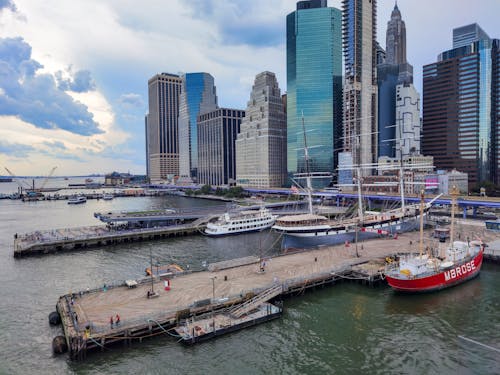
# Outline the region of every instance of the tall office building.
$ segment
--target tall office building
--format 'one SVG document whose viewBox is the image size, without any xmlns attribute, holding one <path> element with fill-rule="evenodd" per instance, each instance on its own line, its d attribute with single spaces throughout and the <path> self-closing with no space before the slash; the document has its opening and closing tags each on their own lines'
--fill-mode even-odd
<svg viewBox="0 0 500 375">
<path fill-rule="evenodd" d="M 279 86 L 274 73 L 265 71 L 256 76 L 250 97 L 236 142 L 236 176 L 237 184 L 244 187 L 256 187 L 260 188 L 273 187 L 282 187 L 286 182 L 286 116 Z"/>
<path fill-rule="evenodd" d="M 409 83 L 403 83 L 396 86 L 395 116 L 396 120 L 395 135 L 396 133 L 395 150 L 395 155 L 398 160 L 421 154 L 421 133 L 420 104 L 420 95 L 415 88 L 413 84 Z"/>
<path fill-rule="evenodd" d="M 420 138 L 414 138 L 414 134 L 420 134 L 420 117 L 415 115 L 419 112 L 420 97 L 413 84 L 413 66 L 407 62 L 406 53 L 406 28 L 399 9 L 396 4 L 391 14 L 391 18 L 387 25 L 386 42 L 386 58 L 383 64 L 377 65 L 378 103 L 378 156 L 396 157 L 409 156 L 411 150 L 420 150 Z"/>
<path fill-rule="evenodd" d="M 391 15 L 391 18 L 387 25 L 386 40 L 386 62 L 392 64 L 402 64 L 406 63 L 406 29 L 404 21 L 402 19 L 400 11 L 396 3 Z"/>
<path fill-rule="evenodd" d="M 148 175 L 151 181 L 159 181 L 171 178 L 179 173 L 178 123 L 179 107 L 179 95 L 181 87 L 182 79 L 177 75 L 166 73 L 160 73 L 148 80 L 148 90 L 149 112 L 145 119 L 146 133 L 146 151 Z"/>
<path fill-rule="evenodd" d="M 376 162 L 378 141 L 377 132 L 377 90 L 376 67 L 377 54 L 376 31 L 376 0 L 342 0 L 343 8 L 343 36 L 345 67 L 344 102 L 343 118 L 344 122 L 344 151 L 352 153 L 354 164 L 370 164 Z M 369 170 L 365 170 L 366 175 Z"/>
<path fill-rule="evenodd" d="M 287 15 L 287 166 L 289 178 L 295 174 L 306 172 L 304 153 L 304 135 L 302 129 L 302 116 L 304 120 L 309 148 L 309 170 L 321 175 L 325 178 L 315 180 L 316 185 L 328 185 L 336 167 L 338 152 L 342 145 L 342 82 L 341 11 L 335 8 L 327 7 L 326 0 L 299 1 L 295 11 Z"/>
<path fill-rule="evenodd" d="M 377 66 L 377 75 L 378 97 L 377 109 L 378 119 L 378 157 L 384 156 L 391 157 L 395 157 L 395 151 L 396 133 L 395 129 L 396 119 L 396 88 L 398 84 L 399 70 L 399 65 L 383 63 Z"/>
<path fill-rule="evenodd" d="M 198 182 L 201 184 L 206 184 L 218 186 L 234 183 L 236 179 L 235 141 L 240 130 L 241 121 L 245 114 L 243 110 L 224 108 L 218 108 L 218 109 L 198 116 L 197 142 L 198 152 Z"/>
<path fill-rule="evenodd" d="M 467 25 L 453 29 L 453 49 L 468 46 L 476 41 L 481 40 L 489 40 L 490 38 L 486 32 L 476 23 Z"/>
<path fill-rule="evenodd" d="M 214 85 L 214 79 L 209 73 L 187 73 L 182 76 L 182 87 L 180 95 L 179 120 L 179 167 L 180 181 L 187 182 L 196 181 L 197 176 L 198 156 L 197 117 L 202 114 L 213 111 L 218 107 L 217 102 L 216 89 Z"/>
<path fill-rule="evenodd" d="M 146 114 L 144 119 L 145 129 L 145 135 L 146 145 L 145 149 L 146 153 L 146 175 L 149 179 L 150 177 L 150 158 L 149 154 L 151 146 L 150 145 L 150 141 L 148 133 L 148 115 Z"/>
<path fill-rule="evenodd" d="M 440 54 L 436 63 L 423 66 L 423 135 L 422 148 L 424 154 L 434 156 L 436 168 L 449 170 L 456 169 L 469 174 L 469 187 L 473 188 L 479 183 L 486 181 L 500 183 L 499 172 L 500 161 L 499 148 L 500 116 L 500 56 L 499 52 L 500 42 L 497 38 L 493 40 L 476 24 L 453 29 L 454 48 Z"/>
</svg>

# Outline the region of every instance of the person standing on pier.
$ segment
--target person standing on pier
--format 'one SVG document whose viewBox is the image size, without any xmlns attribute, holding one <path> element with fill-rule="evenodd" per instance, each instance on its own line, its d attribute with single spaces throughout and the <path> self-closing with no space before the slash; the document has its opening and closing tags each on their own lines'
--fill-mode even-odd
<svg viewBox="0 0 500 375">
<path fill-rule="evenodd" d="M 113 317 L 112 315 L 110 318 L 110 327 L 112 330 L 114 322 Z"/>
<path fill-rule="evenodd" d="M 116 314 L 116 318 L 115 323 L 116 321 L 116 325 L 117 327 L 120 323 L 120 318 L 119 314 Z"/>
</svg>

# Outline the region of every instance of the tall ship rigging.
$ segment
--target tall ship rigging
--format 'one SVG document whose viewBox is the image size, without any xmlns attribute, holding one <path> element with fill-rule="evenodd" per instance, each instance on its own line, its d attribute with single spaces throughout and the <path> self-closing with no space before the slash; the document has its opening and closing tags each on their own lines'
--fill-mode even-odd
<svg viewBox="0 0 500 375">
<path fill-rule="evenodd" d="M 355 167 L 357 173 L 358 211 L 357 217 L 340 220 L 332 220 L 324 216 L 315 214 L 312 205 L 312 191 L 311 174 L 308 167 L 309 159 L 305 130 L 304 119 L 302 123 L 304 138 L 304 152 L 306 171 L 304 176 L 306 180 L 306 191 L 309 204 L 309 213 L 298 215 L 288 215 L 279 217 L 272 228 L 283 235 L 282 245 L 283 249 L 292 248 L 304 248 L 325 245 L 332 245 L 373 238 L 383 235 L 401 233 L 418 229 L 419 218 L 427 213 L 433 203 L 440 195 L 429 201 L 422 208 L 417 204 L 405 205 L 402 166 L 400 168 L 401 207 L 378 213 L 364 212 L 361 191 L 361 174 L 359 166 Z"/>
</svg>

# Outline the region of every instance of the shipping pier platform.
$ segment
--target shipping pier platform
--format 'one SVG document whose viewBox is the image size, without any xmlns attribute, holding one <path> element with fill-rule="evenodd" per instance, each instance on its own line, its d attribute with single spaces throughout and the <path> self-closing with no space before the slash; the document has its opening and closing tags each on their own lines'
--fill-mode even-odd
<svg viewBox="0 0 500 375">
<path fill-rule="evenodd" d="M 14 235 L 14 257 L 18 258 L 33 255 L 41 255 L 51 253 L 66 251 L 82 250 L 88 248 L 140 241 L 152 240 L 171 237 L 176 237 L 197 234 L 204 229 L 206 221 L 202 219 L 186 224 L 176 225 L 161 227 L 144 228 L 116 229 L 112 227 L 103 225 L 60 229 L 44 231 L 36 231 L 31 233 L 18 235 Z"/>
<path fill-rule="evenodd" d="M 341 246 L 283 255 L 265 259 L 265 266 L 258 257 L 249 257 L 211 264 L 206 271 L 178 274 L 167 277 L 154 278 L 152 284 L 150 278 L 139 280 L 127 280 L 115 286 L 103 286 L 97 289 L 68 294 L 59 298 L 57 305 L 70 357 L 74 359 L 84 359 L 88 351 L 103 350 L 111 345 L 120 342 L 127 344 L 140 342 L 145 338 L 164 334 L 180 337 L 173 329 L 188 319 L 201 320 L 213 311 L 220 316 L 215 323 L 217 336 L 221 329 L 235 330 L 277 317 L 281 312 L 274 307 L 265 307 L 260 316 L 248 316 L 260 309 L 274 289 L 273 297 L 289 295 L 300 295 L 308 289 L 360 277 L 360 268 L 353 277 L 352 267 L 361 265 L 371 259 L 364 256 L 356 258 L 353 248 Z M 383 263 L 371 274 L 365 274 L 365 280 L 382 280 Z M 117 313 L 120 317 L 120 323 L 111 325 L 110 317 L 115 321 Z M 245 311 L 245 305 L 253 305 L 249 311 Z M 155 298 L 148 298 L 153 289 Z"/>
</svg>

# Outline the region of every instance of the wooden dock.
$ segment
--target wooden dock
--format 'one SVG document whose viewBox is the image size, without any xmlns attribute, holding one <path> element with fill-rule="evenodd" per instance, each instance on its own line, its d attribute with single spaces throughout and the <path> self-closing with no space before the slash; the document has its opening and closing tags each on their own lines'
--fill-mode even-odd
<svg viewBox="0 0 500 375">
<path fill-rule="evenodd" d="M 206 224 L 203 219 L 189 224 L 177 225 L 164 227 L 133 229 L 115 230 L 103 225 L 76 228 L 58 229 L 47 231 L 38 231 L 31 233 L 14 236 L 14 258 L 23 257 L 33 255 L 40 255 L 65 251 L 83 250 L 89 248 L 133 242 L 160 239 L 164 238 L 185 236 L 198 234 L 204 229 Z"/>
<path fill-rule="evenodd" d="M 359 250 L 361 257 L 356 257 L 354 247 L 337 246 L 288 254 L 267 259 L 262 273 L 259 258 L 247 258 L 237 266 L 231 266 L 231 262 L 223 262 L 209 266 L 212 271 L 207 271 L 179 274 L 172 277 L 169 281 L 170 290 L 164 290 L 164 280 L 157 277 L 154 281 L 154 291 L 160 295 L 156 298 L 148 298 L 147 294 L 151 289 L 151 279 L 139 280 L 137 286 L 130 288 L 124 282 L 116 286 L 107 286 L 94 290 L 62 296 L 56 305 L 63 323 L 63 327 L 71 358 L 76 359 L 84 359 L 88 351 L 103 349 L 112 343 L 123 342 L 128 344 L 156 335 L 165 334 L 181 320 L 208 312 L 236 306 L 250 299 L 259 293 L 275 285 L 280 285 L 282 289 L 281 295 L 299 295 L 310 289 L 348 280 L 363 280 L 368 284 L 372 285 L 383 280 L 381 271 L 384 267 L 384 262 L 379 262 L 377 267 L 365 268 L 361 266 L 374 258 L 379 258 L 379 250 L 370 258 L 369 252 L 381 246 L 386 250 L 381 253 L 387 256 L 396 249 L 392 246 L 386 246 L 398 241 L 384 239 L 364 243 L 364 250 Z M 115 319 L 117 313 L 120 317 L 120 324 L 111 326 L 109 318 Z"/>
</svg>

